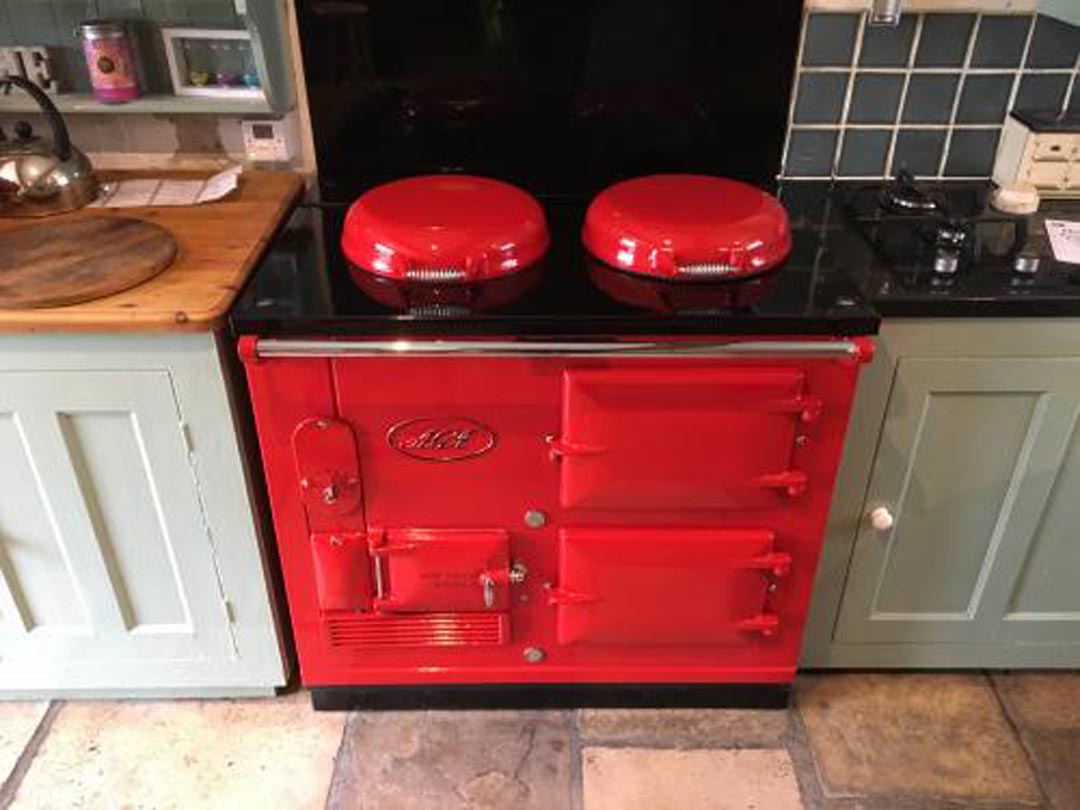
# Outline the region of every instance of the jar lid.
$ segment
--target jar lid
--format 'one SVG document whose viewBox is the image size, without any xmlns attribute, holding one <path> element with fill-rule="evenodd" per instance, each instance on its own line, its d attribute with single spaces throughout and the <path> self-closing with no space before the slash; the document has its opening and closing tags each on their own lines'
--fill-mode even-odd
<svg viewBox="0 0 1080 810">
<path fill-rule="evenodd" d="M 667 174 L 642 177 L 618 183 L 600 192 L 588 208 L 582 240 L 593 257 L 617 269 L 658 278 L 682 281 L 711 281 L 755 275 L 776 267 L 789 254 L 792 243 L 788 214 L 775 198 L 750 184 L 717 177 L 685 174 Z"/>
<path fill-rule="evenodd" d="M 550 243 L 545 218 L 540 205 L 527 193 L 508 183 L 481 177 L 448 174 L 415 177 L 386 183 L 365 193 L 354 202 L 346 215 L 341 241 L 344 256 L 357 268 L 377 275 L 416 282 L 453 283 L 496 278 L 524 270 L 541 258 Z"/>
<path fill-rule="evenodd" d="M 78 32 L 84 37 L 105 36 L 112 36 L 124 33 L 124 25 L 123 21 L 103 19 L 86 20 L 78 25 Z"/>
</svg>

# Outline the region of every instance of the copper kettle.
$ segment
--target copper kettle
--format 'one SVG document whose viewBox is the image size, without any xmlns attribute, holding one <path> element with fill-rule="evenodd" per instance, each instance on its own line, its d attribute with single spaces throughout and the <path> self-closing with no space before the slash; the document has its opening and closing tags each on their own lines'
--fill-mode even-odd
<svg viewBox="0 0 1080 810">
<path fill-rule="evenodd" d="M 67 128 L 61 115 L 48 96 L 35 85 L 21 77 L 9 76 L 0 78 L 0 92 L 10 92 L 11 87 L 18 87 L 30 94 L 38 104 L 52 131 L 52 143 L 34 134 L 28 122 L 19 122 L 15 128 L 15 138 L 7 139 L 0 131 L 0 216 L 41 216 L 69 211 L 83 206 L 94 200 L 99 190 L 88 158 L 71 144 Z"/>
</svg>

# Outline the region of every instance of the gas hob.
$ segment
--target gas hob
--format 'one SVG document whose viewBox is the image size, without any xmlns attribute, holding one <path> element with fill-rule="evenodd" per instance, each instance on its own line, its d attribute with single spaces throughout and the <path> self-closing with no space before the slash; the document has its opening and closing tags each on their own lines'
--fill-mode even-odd
<svg viewBox="0 0 1080 810">
<path fill-rule="evenodd" d="M 841 185 L 831 194 L 837 209 L 837 224 L 852 229 L 859 238 L 833 239 L 837 254 L 874 307 L 884 316 L 1043 316 L 1080 314 L 1080 266 L 1056 261 L 1044 225 L 1046 219 L 1077 219 L 1080 207 L 1076 201 L 1044 200 L 1036 214 L 1016 216 L 999 212 L 990 205 L 990 183 L 918 183 L 903 177 L 891 183 Z"/>
</svg>

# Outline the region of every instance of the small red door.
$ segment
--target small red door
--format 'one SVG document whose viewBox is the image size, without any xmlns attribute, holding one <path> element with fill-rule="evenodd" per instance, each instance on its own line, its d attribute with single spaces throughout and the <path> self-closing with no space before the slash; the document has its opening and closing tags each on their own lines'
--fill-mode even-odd
<svg viewBox="0 0 1080 810">
<path fill-rule="evenodd" d="M 789 468 L 798 422 L 815 420 L 821 411 L 822 401 L 804 393 L 804 373 L 798 368 L 750 366 L 714 367 L 583 369 L 564 372 L 562 436 L 552 442 L 552 451 L 560 466 L 560 502 L 567 507 L 624 509 L 727 508 L 768 505 L 780 497 L 799 496 L 807 483 L 802 472 Z"/>
<path fill-rule="evenodd" d="M 603 528 L 568 528 L 560 531 L 559 584 L 550 590 L 550 598 L 557 608 L 557 635 L 560 643 L 641 644 L 740 644 L 759 634 L 772 635 L 777 631 L 777 618 L 765 612 L 766 589 L 772 581 L 789 573 L 791 556 L 773 551 L 774 534 L 768 529 L 650 528 Z"/>
<path fill-rule="evenodd" d="M 372 533 L 371 552 L 374 557 L 376 588 L 375 609 L 382 612 L 505 611 L 509 608 L 509 536 L 505 530 L 433 529 L 395 529 Z"/>
</svg>

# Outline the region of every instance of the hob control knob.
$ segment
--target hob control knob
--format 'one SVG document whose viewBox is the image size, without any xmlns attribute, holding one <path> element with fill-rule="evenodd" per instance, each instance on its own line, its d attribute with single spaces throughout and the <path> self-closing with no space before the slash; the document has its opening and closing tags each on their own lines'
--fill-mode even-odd
<svg viewBox="0 0 1080 810">
<path fill-rule="evenodd" d="M 957 251 L 949 249 L 939 249 L 936 253 L 933 262 L 933 269 L 934 273 L 939 275 L 950 276 L 956 273 L 958 269 L 960 258 Z"/>
<path fill-rule="evenodd" d="M 878 506 L 869 513 L 869 520 L 872 527 L 878 531 L 886 531 L 890 529 L 894 526 L 895 521 L 894 517 L 887 507 L 883 506 Z"/>
<path fill-rule="evenodd" d="M 1013 271 L 1019 274 L 1032 275 L 1038 272 L 1040 262 L 1040 258 L 1038 255 L 1026 253 L 1020 253 L 1015 258 L 1013 262 Z"/>
</svg>

